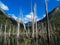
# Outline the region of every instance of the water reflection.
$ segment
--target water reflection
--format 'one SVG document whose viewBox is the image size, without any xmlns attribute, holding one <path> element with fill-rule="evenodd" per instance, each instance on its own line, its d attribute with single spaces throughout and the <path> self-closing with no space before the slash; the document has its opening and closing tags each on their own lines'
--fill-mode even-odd
<svg viewBox="0 0 60 45">
<path fill-rule="evenodd" d="M 13 31 L 11 28 L 13 27 L 10 27 L 8 31 L 5 29 L 4 30 L 6 31 L 1 31 L 4 29 L 0 28 L 0 45 L 47 45 L 47 38 L 46 29 L 45 26 L 44 28 L 42 24 L 42 30 L 38 31 L 38 35 L 37 36 L 39 37 L 36 37 L 36 33 L 35 31 L 34 37 L 33 39 L 32 34 L 30 30 L 29 29 L 25 31 L 20 31 L 19 33 L 19 37 L 17 37 L 17 33 L 18 34 L 14 26 Z M 49 40 L 49 44 L 52 45 L 60 45 L 60 37 L 59 33 L 53 31 L 53 33 L 51 30 L 50 34 L 49 38 L 50 36 Z M 5 25 L 4 27 L 6 28 Z M 44 30 L 44 31 L 43 32 L 43 30 Z M 11 31 L 12 31 L 12 32 L 11 33 Z"/>
<path fill-rule="evenodd" d="M 39 34 L 39 38 L 37 38 L 27 37 L 26 34 L 20 35 L 19 39 L 18 37 L 17 39 L 16 35 L 12 35 L 11 33 L 10 38 L 7 34 L 5 38 L 2 34 L 2 36 L 0 36 L 0 45 L 47 45 L 47 37 L 45 36 L 40 36 Z M 60 36 L 58 35 L 59 36 L 54 35 L 56 36 L 52 36 L 50 40 L 50 45 L 60 45 Z"/>
</svg>

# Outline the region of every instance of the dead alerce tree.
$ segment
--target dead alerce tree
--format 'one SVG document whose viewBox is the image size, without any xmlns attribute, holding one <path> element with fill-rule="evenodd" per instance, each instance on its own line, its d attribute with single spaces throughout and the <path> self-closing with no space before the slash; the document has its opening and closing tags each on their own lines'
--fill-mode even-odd
<svg viewBox="0 0 60 45">
<path fill-rule="evenodd" d="M 38 34 L 37 23 L 37 19 L 36 8 L 36 4 L 35 2 L 34 9 L 34 21 L 35 25 L 36 29 L 35 27 L 36 35 L 36 45 L 38 45 Z"/>
<path fill-rule="evenodd" d="M 34 20 L 36 21 L 34 21 L 36 29 L 35 28 L 36 32 L 36 38 L 38 38 L 38 34 L 37 25 L 37 19 L 36 8 L 36 4 L 35 2 L 34 9 Z"/>
<path fill-rule="evenodd" d="M 49 42 L 49 22 L 48 13 L 48 9 L 47 0 L 45 0 L 45 4 L 46 16 L 46 21 L 47 19 L 46 24 L 47 36 L 47 41 L 48 45 L 50 45 Z"/>
</svg>

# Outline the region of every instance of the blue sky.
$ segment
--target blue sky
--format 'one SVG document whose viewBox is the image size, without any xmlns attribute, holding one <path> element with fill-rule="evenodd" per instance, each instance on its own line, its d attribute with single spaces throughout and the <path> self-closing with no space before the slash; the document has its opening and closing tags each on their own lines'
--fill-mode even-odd
<svg viewBox="0 0 60 45">
<path fill-rule="evenodd" d="M 29 15 L 34 13 L 33 12 L 34 10 L 33 11 L 34 7 L 35 2 L 37 6 L 36 11 L 37 9 L 36 13 L 38 18 L 38 20 L 43 18 L 44 16 L 45 18 L 45 9 L 44 0 L 32 0 L 32 13 L 31 10 L 31 0 L 0 0 L 0 7 L 5 10 L 6 13 L 15 18 L 22 16 L 20 14 L 20 9 L 22 9 L 22 11 L 24 19 L 28 19 L 26 18 L 31 16 Z M 49 12 L 53 10 L 56 6 L 60 5 L 60 0 L 47 0 L 48 6 L 48 10 Z M 26 21 L 27 23 L 27 20 Z"/>
</svg>

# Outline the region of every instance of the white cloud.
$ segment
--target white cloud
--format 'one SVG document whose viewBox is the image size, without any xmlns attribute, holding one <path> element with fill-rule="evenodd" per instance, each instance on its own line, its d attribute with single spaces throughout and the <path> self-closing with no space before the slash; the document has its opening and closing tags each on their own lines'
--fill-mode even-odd
<svg viewBox="0 0 60 45">
<path fill-rule="evenodd" d="M 32 21 L 33 12 L 30 12 L 30 13 L 26 15 L 23 19 L 23 22 L 26 23 L 30 21 Z M 22 19 L 17 17 L 13 14 L 8 14 L 12 16 L 11 17 L 15 19 L 16 20 L 18 20 L 22 22 Z M 41 19 L 37 17 L 39 16 L 35 16 L 35 19 L 36 17 L 38 22 L 39 20 Z"/>
<path fill-rule="evenodd" d="M 12 16 L 16 21 L 17 17 L 13 14 L 12 15 Z"/>
<path fill-rule="evenodd" d="M 7 6 L 3 3 L 0 1 L 0 8 L 4 9 L 5 10 L 9 10 L 8 6 Z"/>
<path fill-rule="evenodd" d="M 43 19 L 46 15 L 45 13 L 43 16 Z"/>
<path fill-rule="evenodd" d="M 46 14 L 42 14 L 44 15 L 40 18 L 40 20 L 44 18 L 45 16 L 46 18 Z"/>
<path fill-rule="evenodd" d="M 15 16 L 15 14 L 8 14 L 18 22 L 22 23 L 24 21 L 22 19 Z"/>
<path fill-rule="evenodd" d="M 26 14 L 26 18 L 30 19 L 31 21 L 33 17 L 34 16 L 33 12 L 30 12 L 27 16 Z M 38 18 L 38 16 L 36 16 L 33 18 Z"/>
<path fill-rule="evenodd" d="M 9 14 L 10 16 L 16 20 L 18 18 L 14 15 L 16 14 Z"/>
<path fill-rule="evenodd" d="M 39 18 L 36 20 L 39 21 L 41 19 Z"/>
<path fill-rule="evenodd" d="M 32 21 L 32 18 L 33 12 L 31 12 L 25 16 L 24 19 L 25 23 L 30 22 L 28 21 Z"/>
<path fill-rule="evenodd" d="M 30 21 L 32 21 L 32 17 L 34 16 L 33 12 L 31 12 L 24 17 L 26 18 L 24 18 L 26 23 Z M 34 19 L 38 18 L 37 19 L 38 22 L 39 20 L 41 19 L 37 17 L 39 16 L 35 16 Z"/>
<path fill-rule="evenodd" d="M 25 17 L 24 19 L 24 23 L 26 23 L 30 21 L 31 21 L 31 20 Z"/>
<path fill-rule="evenodd" d="M 29 13 L 27 16 L 26 14 L 26 18 L 30 19 L 31 21 L 33 14 L 33 12 Z"/>
</svg>

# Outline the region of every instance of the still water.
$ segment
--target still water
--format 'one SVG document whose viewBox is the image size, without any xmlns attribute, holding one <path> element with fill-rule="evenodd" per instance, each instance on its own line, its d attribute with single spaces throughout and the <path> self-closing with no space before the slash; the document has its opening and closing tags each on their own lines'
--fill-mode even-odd
<svg viewBox="0 0 60 45">
<path fill-rule="evenodd" d="M 38 38 L 34 37 L 33 39 L 31 35 L 32 34 L 26 35 L 26 33 L 20 34 L 18 38 L 14 32 L 14 34 L 10 34 L 10 37 L 7 32 L 5 36 L 5 34 L 0 34 L 0 45 L 47 45 L 47 38 L 45 34 L 43 35 L 39 35 L 38 33 Z M 50 36 L 49 40 L 49 44 L 52 45 L 60 45 L 60 36 L 58 35 L 54 35 Z"/>
</svg>

